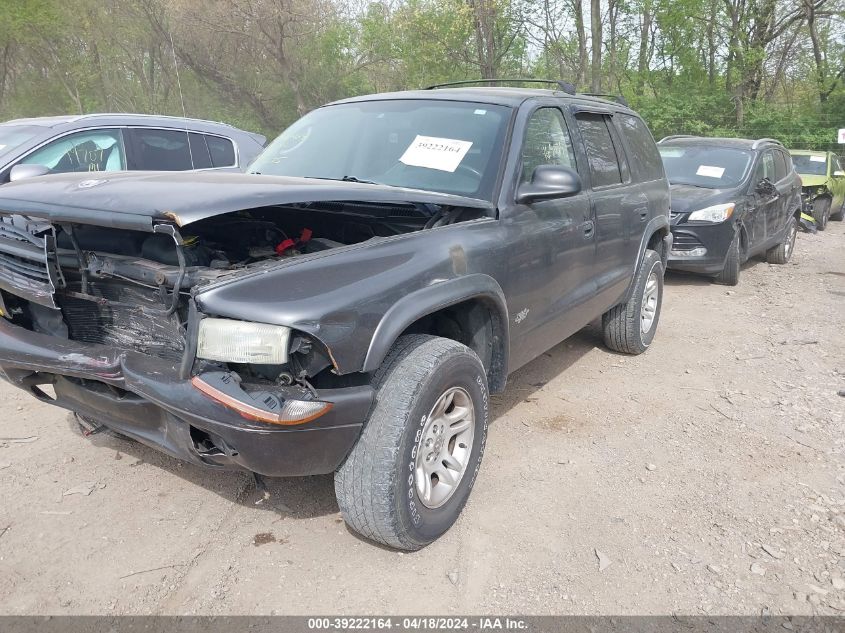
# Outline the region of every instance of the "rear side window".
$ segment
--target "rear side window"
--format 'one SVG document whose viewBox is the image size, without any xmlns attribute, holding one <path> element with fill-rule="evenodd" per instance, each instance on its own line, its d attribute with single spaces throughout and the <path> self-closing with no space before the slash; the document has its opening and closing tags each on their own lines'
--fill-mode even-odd
<svg viewBox="0 0 845 633">
<path fill-rule="evenodd" d="M 204 135 L 191 132 L 189 136 L 192 163 L 194 169 L 206 169 L 212 167 L 212 162 Z"/>
<path fill-rule="evenodd" d="M 652 136 L 644 122 L 636 116 L 628 115 L 617 115 L 617 119 L 620 123 L 620 127 L 629 147 L 631 154 L 630 159 L 644 180 L 655 180 L 664 178 L 664 171 L 661 157 Z"/>
<path fill-rule="evenodd" d="M 180 130 L 169 130 L 133 128 L 128 131 L 134 164 L 132 168 L 137 170 L 180 171 L 212 167 L 213 162 L 206 147 L 203 135 Z"/>
<path fill-rule="evenodd" d="M 547 107 L 539 109 L 532 114 L 526 127 L 525 140 L 522 153 L 522 161 L 523 165 L 521 182 L 526 182 L 530 180 L 536 167 L 542 165 L 552 165 L 563 166 L 575 169 L 575 158 L 570 137 L 561 112 L 555 108 Z"/>
<path fill-rule="evenodd" d="M 622 183 L 622 178 L 619 162 L 610 132 L 607 123 L 607 117 L 603 115 L 590 113 L 580 113 L 575 116 L 586 148 L 593 188 L 607 186 Z"/>
<path fill-rule="evenodd" d="M 206 135 L 205 137 L 211 157 L 212 166 L 216 168 L 236 166 L 236 156 L 234 146 L 231 140 L 221 137 Z"/>
</svg>

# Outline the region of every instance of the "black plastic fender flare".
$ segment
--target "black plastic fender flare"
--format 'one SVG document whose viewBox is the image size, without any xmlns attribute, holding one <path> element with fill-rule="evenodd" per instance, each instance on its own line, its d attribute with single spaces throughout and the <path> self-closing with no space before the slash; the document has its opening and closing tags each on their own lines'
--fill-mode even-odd
<svg viewBox="0 0 845 633">
<path fill-rule="evenodd" d="M 667 252 L 661 255 L 664 271 L 666 267 L 666 261 L 668 257 L 668 248 L 671 248 L 671 230 L 668 215 L 660 215 L 651 219 L 646 225 L 641 235 L 641 239 L 636 258 L 633 263 L 630 283 L 620 302 L 621 303 L 627 301 L 630 297 L 633 291 L 635 274 L 644 256 L 645 251 L 652 236 L 658 231 L 665 228 L 668 232 Z"/>
<path fill-rule="evenodd" d="M 468 300 L 479 299 L 484 300 L 494 312 L 493 335 L 494 353 L 491 365 L 488 369 L 491 391 L 497 391 L 503 388 L 507 373 L 507 363 L 509 339 L 508 332 L 508 312 L 504 294 L 498 282 L 486 274 L 476 273 L 436 283 L 410 293 L 394 304 L 382 317 L 373 334 L 362 368 L 362 372 L 371 372 L 377 369 L 398 337 L 412 324 L 419 319 L 442 309 Z"/>
</svg>

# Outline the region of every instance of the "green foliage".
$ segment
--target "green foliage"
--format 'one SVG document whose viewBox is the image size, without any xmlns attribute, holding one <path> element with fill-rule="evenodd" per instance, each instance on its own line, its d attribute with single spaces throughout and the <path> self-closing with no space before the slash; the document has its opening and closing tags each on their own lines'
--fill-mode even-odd
<svg viewBox="0 0 845 633">
<path fill-rule="evenodd" d="M 580 48 L 570 0 L 402 0 L 361 5 L 343 0 L 7 0 L 0 11 L 0 118 L 108 110 L 182 114 L 182 98 L 188 115 L 220 120 L 273 136 L 309 108 L 351 95 L 413 88 L 453 80 L 479 78 L 484 68 L 501 76 L 535 76 L 590 81 L 589 50 Z M 607 0 L 602 3 L 603 47 L 600 70 L 606 90 L 621 91 L 644 116 L 656 137 L 678 133 L 779 138 L 789 146 L 840 149 L 834 144 L 836 128 L 845 127 L 845 27 L 842 19 L 845 0 L 821 0 L 825 14 L 816 21 L 822 67 L 815 60 L 799 0 Z M 583 0 L 586 47 L 590 45 L 589 3 Z M 644 46 L 640 42 L 645 14 L 651 17 Z M 772 35 L 770 25 L 785 23 L 787 28 Z M 646 52 L 645 65 L 639 65 L 640 50 Z M 610 50 L 611 16 L 615 47 Z"/>
</svg>

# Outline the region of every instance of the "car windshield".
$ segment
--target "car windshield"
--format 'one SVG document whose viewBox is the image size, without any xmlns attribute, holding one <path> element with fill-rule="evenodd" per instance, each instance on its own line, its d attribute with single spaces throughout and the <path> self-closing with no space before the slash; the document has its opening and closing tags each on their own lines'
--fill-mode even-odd
<svg viewBox="0 0 845 633">
<path fill-rule="evenodd" d="M 17 125 L 0 125 L 0 155 L 6 154 L 44 131 L 45 128 L 37 126 Z"/>
<path fill-rule="evenodd" d="M 673 145 L 667 146 L 658 146 L 668 179 L 671 184 L 682 184 L 714 189 L 728 188 L 736 186 L 743 180 L 751 162 L 752 156 L 751 151 L 707 145 Z"/>
<path fill-rule="evenodd" d="M 259 155 L 250 167 L 249 172 L 273 175 L 368 182 L 461 195 L 487 200 L 492 199 L 511 109 L 503 106 L 462 102 L 412 99 L 356 102 L 323 107 L 308 114 L 288 128 Z"/>
<path fill-rule="evenodd" d="M 814 175 L 825 176 L 827 172 L 827 158 L 825 154 L 811 155 L 802 155 L 792 154 L 792 159 L 796 172 L 801 175 Z"/>
</svg>

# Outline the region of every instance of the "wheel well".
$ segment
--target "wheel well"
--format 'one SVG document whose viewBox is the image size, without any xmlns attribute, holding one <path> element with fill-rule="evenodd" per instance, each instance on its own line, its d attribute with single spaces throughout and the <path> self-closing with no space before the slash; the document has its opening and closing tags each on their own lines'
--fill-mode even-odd
<svg viewBox="0 0 845 633">
<path fill-rule="evenodd" d="M 669 254 L 666 250 L 666 243 L 664 239 L 669 233 L 669 228 L 665 227 L 661 227 L 654 232 L 649 238 L 646 248 L 656 251 L 660 256 L 665 268 L 665 266 Z"/>
<path fill-rule="evenodd" d="M 444 308 L 420 318 L 405 329 L 402 334 L 410 334 L 415 333 L 430 334 L 458 341 L 473 350 L 479 357 L 486 370 L 490 392 L 499 392 L 504 389 L 507 373 L 505 324 L 499 310 L 488 301 L 481 298 L 474 298 Z"/>
</svg>

